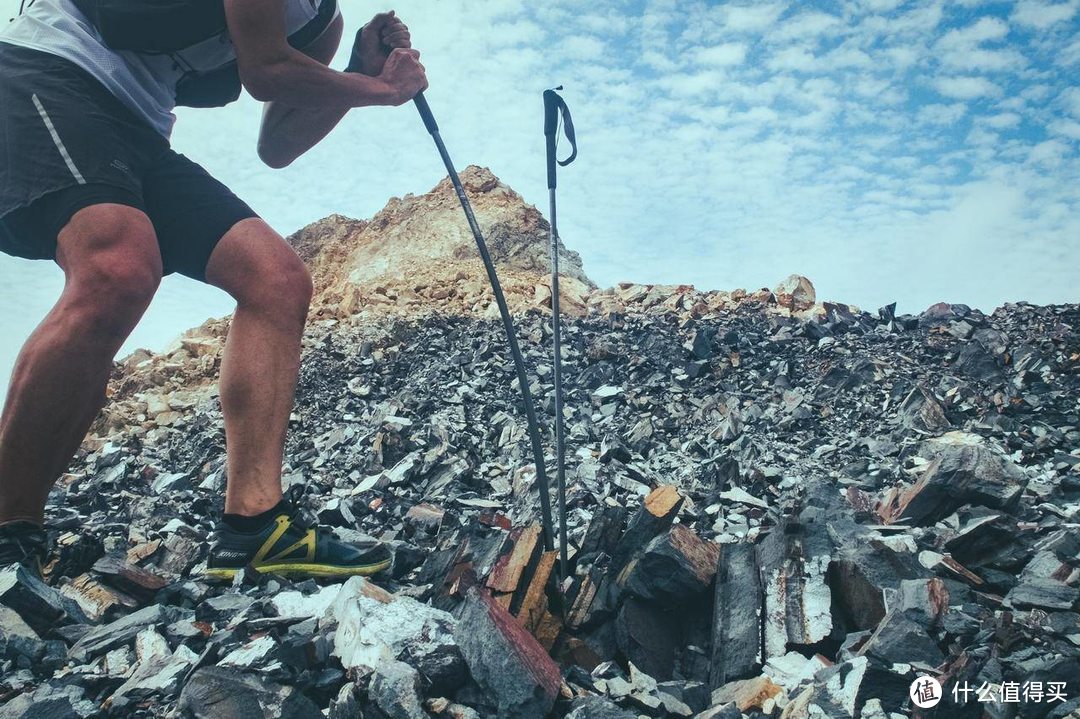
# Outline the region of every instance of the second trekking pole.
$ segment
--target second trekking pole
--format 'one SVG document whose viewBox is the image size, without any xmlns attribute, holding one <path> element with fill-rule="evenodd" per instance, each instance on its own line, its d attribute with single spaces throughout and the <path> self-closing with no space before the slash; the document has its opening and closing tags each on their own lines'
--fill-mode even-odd
<svg viewBox="0 0 1080 719">
<path fill-rule="evenodd" d="M 560 568 L 562 578 L 568 577 L 567 520 L 565 469 L 565 432 L 563 410 L 559 273 L 559 241 L 556 217 L 556 165 L 568 165 L 576 158 L 577 152 L 575 131 L 569 111 L 563 99 L 553 90 L 547 90 L 543 93 L 545 112 L 544 130 L 546 145 L 547 180 L 549 194 L 549 244 L 551 273 L 554 397 L 557 495 L 560 528 L 559 533 Z M 560 114 L 566 135 L 572 146 L 572 153 L 566 160 L 557 160 L 557 145 Z"/>
<path fill-rule="evenodd" d="M 473 234 L 499 309 L 508 344 L 514 363 L 520 387 L 529 430 L 536 475 L 536 482 L 540 498 L 545 551 L 553 551 L 554 542 L 549 490 L 540 435 L 524 363 L 517 340 L 514 325 L 493 264 L 489 254 L 480 228 L 451 159 L 442 140 L 437 123 L 422 92 L 413 99 L 427 129 L 431 135 L 443 161 Z"/>
</svg>

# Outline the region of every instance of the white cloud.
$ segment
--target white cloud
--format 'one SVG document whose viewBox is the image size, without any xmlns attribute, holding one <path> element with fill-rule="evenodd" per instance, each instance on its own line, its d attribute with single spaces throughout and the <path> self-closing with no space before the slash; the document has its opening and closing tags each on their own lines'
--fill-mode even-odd
<svg viewBox="0 0 1080 719">
<path fill-rule="evenodd" d="M 493 47 L 516 46 L 527 45 L 534 46 L 537 40 L 545 37 L 545 32 L 543 27 L 534 22 L 526 20 L 518 20 L 499 24 L 498 31 L 487 35 L 486 44 Z"/>
<path fill-rule="evenodd" d="M 939 48 L 948 49 L 965 49 L 992 40 L 1001 40 L 1008 34 L 1008 24 L 997 17 L 982 17 L 974 23 L 965 27 L 951 30 L 944 34 L 937 44 Z"/>
<path fill-rule="evenodd" d="M 832 70 L 859 68 L 864 68 L 873 64 L 873 60 L 867 53 L 856 47 L 849 45 L 844 45 L 833 50 L 822 57 L 822 64 L 825 69 Z"/>
<path fill-rule="evenodd" d="M 797 38 L 806 38 L 829 34 L 842 28 L 842 21 L 839 17 L 823 12 L 811 10 L 802 12 L 786 20 L 774 31 L 768 34 L 770 40 L 787 40 Z"/>
<path fill-rule="evenodd" d="M 1020 91 L 1020 97 L 1028 101 L 1041 102 L 1050 98 L 1055 93 L 1055 88 L 1048 84 L 1029 84 Z"/>
<path fill-rule="evenodd" d="M 1064 48 L 1057 55 L 1056 62 L 1061 65 L 1067 67 L 1074 65 L 1080 64 L 1080 36 L 1077 36 Z"/>
<path fill-rule="evenodd" d="M 1069 2 L 1059 3 L 1042 2 L 1041 0 L 1019 0 L 1011 16 L 1011 20 L 1016 23 L 1040 30 L 1044 30 L 1056 24 L 1070 19 L 1075 15 L 1080 4 L 1073 0 Z"/>
<path fill-rule="evenodd" d="M 778 52 L 766 62 L 770 69 L 779 71 L 788 70 L 803 72 L 814 72 L 816 59 L 812 52 L 803 47 L 789 47 Z"/>
<path fill-rule="evenodd" d="M 1080 141 L 1080 123 L 1069 119 L 1061 119 L 1050 122 L 1046 129 L 1057 135 L 1063 136 L 1075 141 Z"/>
<path fill-rule="evenodd" d="M 755 32 L 760 31 L 772 25 L 786 9 L 786 3 L 757 3 L 752 5 L 738 6 L 722 6 L 720 10 L 722 16 L 725 29 L 734 32 Z"/>
<path fill-rule="evenodd" d="M 1017 127 L 1021 123 L 1021 118 L 1018 114 L 1011 112 L 1007 112 L 987 117 L 984 121 L 987 125 L 996 129 L 1009 129 Z"/>
<path fill-rule="evenodd" d="M 1029 162 L 1040 164 L 1057 165 L 1062 163 L 1065 157 L 1069 154 L 1070 148 L 1063 142 L 1056 139 L 1052 139 L 1040 143 L 1031 148 L 1028 154 L 1028 158 Z"/>
<path fill-rule="evenodd" d="M 889 24 L 894 26 L 894 32 L 913 32 L 926 33 L 933 32 L 940 24 L 944 15 L 942 3 L 938 2 L 930 2 L 915 8 L 894 20 L 889 20 Z"/>
<path fill-rule="evenodd" d="M 996 17 L 983 17 L 971 25 L 947 32 L 935 45 L 935 53 L 942 64 L 952 68 L 969 71 L 977 70 L 990 71 L 1017 70 L 1027 64 L 1023 54 L 1011 48 L 987 48 L 982 46 L 986 43 L 1004 40 L 1009 30 L 1007 23 Z"/>
<path fill-rule="evenodd" d="M 896 9 L 901 4 L 903 0 L 862 0 L 861 5 L 872 12 L 883 13 Z"/>
<path fill-rule="evenodd" d="M 953 0 L 849 0 L 828 5 L 834 15 L 793 2 L 690 3 L 650 0 L 636 13 L 621 4 L 552 0 L 548 3 L 400 0 L 397 9 L 410 25 L 430 75 L 429 97 L 457 166 L 486 164 L 531 203 L 546 207 L 539 115 L 539 91 L 562 82 L 581 138 L 581 159 L 560 175 L 561 230 L 601 286 L 623 279 L 696 283 L 702 287 L 762 287 L 795 270 L 813 278 L 821 296 L 874 307 L 895 299 L 911 311 L 945 298 L 990 308 L 1006 299 L 1075 300 L 1074 267 L 1080 265 L 1080 202 L 1073 180 L 1080 172 L 1080 92 L 1072 79 L 1080 62 L 1080 42 L 1066 20 L 1037 27 L 1077 4 L 1021 2 L 1007 22 L 997 17 L 1003 1 Z M 281 173 L 260 167 L 253 151 L 259 107 L 247 99 L 220 111 L 182 111 L 175 147 L 202 162 L 285 233 L 333 211 L 368 218 L 392 195 L 425 191 L 440 179 L 444 170 L 412 108 L 365 108 L 351 113 L 327 140 Z M 39 282 L 31 314 L 43 315 L 60 285 Z M 0 257 L 0 292 L 25 266 Z M 185 315 L 171 328 L 158 310 L 153 319 L 171 336 L 190 323 Z M 345 6 L 349 33 L 367 18 Z"/>
<path fill-rule="evenodd" d="M 745 58 L 747 50 L 746 45 L 741 43 L 726 43 L 700 49 L 693 53 L 694 59 L 698 64 L 716 67 L 725 67 L 741 64 Z"/>
<path fill-rule="evenodd" d="M 674 95 L 685 98 L 715 92 L 722 82 L 723 76 L 717 71 L 710 70 L 691 73 L 673 74 L 660 79 L 659 85 Z"/>
<path fill-rule="evenodd" d="M 929 104 L 922 107 L 919 112 L 919 120 L 925 124 L 946 125 L 954 124 L 964 117 L 967 109 L 966 105 L 962 103 L 954 103 L 950 104 Z"/>
<path fill-rule="evenodd" d="M 593 36 L 582 35 L 566 37 L 562 40 L 560 52 L 567 58 L 573 60 L 594 60 L 599 58 L 605 53 L 605 42 Z"/>
<path fill-rule="evenodd" d="M 919 58 L 919 53 L 917 49 L 913 47 L 905 45 L 906 46 L 896 46 L 885 49 L 883 54 L 898 71 L 906 70 L 917 62 Z"/>
<path fill-rule="evenodd" d="M 1080 119 L 1080 88 L 1074 87 L 1070 87 L 1061 93 L 1058 98 L 1063 108 L 1075 118 Z"/>
<path fill-rule="evenodd" d="M 604 14 L 595 13 L 581 15 L 576 19 L 583 29 L 595 34 L 606 34 L 618 36 L 624 35 L 631 31 L 635 19 L 626 14 L 612 10 Z"/>
<path fill-rule="evenodd" d="M 985 96 L 995 96 L 1000 94 L 1000 88 L 986 78 L 977 76 L 959 76 L 955 77 L 941 77 L 933 79 L 933 84 L 938 93 L 944 96 L 959 99 L 970 100 Z"/>
<path fill-rule="evenodd" d="M 1000 144 L 1000 137 L 997 133 L 983 127 L 974 127 L 968 134 L 966 140 L 967 146 L 986 150 L 994 148 Z"/>
<path fill-rule="evenodd" d="M 653 50 L 647 50 L 640 55 L 639 61 L 649 67 L 662 72 L 673 72 L 678 70 L 679 66 L 670 55 Z"/>
</svg>

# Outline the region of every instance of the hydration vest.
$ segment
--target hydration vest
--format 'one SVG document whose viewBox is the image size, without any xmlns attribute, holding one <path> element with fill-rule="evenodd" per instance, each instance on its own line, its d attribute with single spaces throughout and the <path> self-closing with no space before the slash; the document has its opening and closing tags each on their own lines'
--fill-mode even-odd
<svg viewBox="0 0 1080 719">
<path fill-rule="evenodd" d="M 224 6 L 224 0 L 72 0 L 94 27 L 110 49 L 147 54 L 170 55 L 184 73 L 176 85 L 176 105 L 193 107 L 214 107 L 226 105 L 239 97 L 242 87 L 235 59 L 211 69 L 196 68 L 184 58 L 185 52 L 197 52 L 199 45 L 210 41 L 229 42 Z M 320 36 L 336 16 L 337 0 L 322 0 L 314 18 L 301 28 L 288 36 L 288 42 L 294 48 L 303 49 Z"/>
</svg>

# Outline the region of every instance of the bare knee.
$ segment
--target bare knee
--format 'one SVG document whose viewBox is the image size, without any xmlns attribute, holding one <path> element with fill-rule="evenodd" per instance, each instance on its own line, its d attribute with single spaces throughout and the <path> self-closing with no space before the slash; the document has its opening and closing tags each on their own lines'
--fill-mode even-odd
<svg viewBox="0 0 1080 719">
<path fill-rule="evenodd" d="M 253 219 L 238 224 L 221 241 L 211 257 L 207 269 L 207 281 L 231 294 L 241 309 L 261 314 L 277 322 L 291 326 L 303 325 L 313 294 L 313 285 L 309 271 L 293 249 L 275 232 L 261 220 Z"/>
<path fill-rule="evenodd" d="M 287 257 L 283 258 L 262 277 L 234 295 L 241 306 L 281 318 L 282 322 L 304 323 L 313 295 L 313 283 L 309 272 L 299 257 Z"/>
<path fill-rule="evenodd" d="M 137 323 L 152 299 L 161 281 L 162 271 L 160 256 L 152 226 L 142 213 L 131 208 L 110 205 L 87 208 L 94 211 L 89 219 L 79 213 L 59 235 L 57 259 L 67 277 L 63 300 L 66 313 L 103 338 L 114 339 L 126 337 Z"/>
</svg>

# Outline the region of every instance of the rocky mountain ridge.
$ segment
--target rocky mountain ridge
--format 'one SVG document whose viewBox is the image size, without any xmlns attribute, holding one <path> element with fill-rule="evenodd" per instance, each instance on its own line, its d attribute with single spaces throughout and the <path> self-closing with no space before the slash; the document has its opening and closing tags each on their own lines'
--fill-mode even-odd
<svg viewBox="0 0 1080 719">
<path fill-rule="evenodd" d="M 228 319 L 207 321 L 162 353 L 137 352 L 117 363 L 108 406 L 49 501 L 53 555 L 44 585 L 16 568 L 0 569 L 0 718 L 60 717 L 469 717 L 884 719 L 903 717 L 1072 717 L 1080 701 L 1080 306 L 1007 305 L 991 313 L 941 303 L 916 316 L 817 301 L 811 282 L 793 275 L 772 290 L 722 292 L 653 284 L 595 288 L 571 251 L 564 255 L 567 470 L 571 565 L 566 577 L 542 543 L 524 417 L 485 277 L 450 188 L 444 182 L 428 194 L 393 201 L 369 222 L 327 217 L 290 238 L 312 269 L 317 289 L 286 451 L 284 481 L 295 501 L 350 541 L 387 541 L 395 552 L 392 571 L 374 579 L 319 584 L 246 574 L 229 588 L 201 580 L 207 538 L 222 504 L 225 447 L 215 381 Z M 541 216 L 484 169 L 462 173 L 513 308 L 549 447 L 552 397 L 546 227 Z M 944 698 L 936 709 L 917 709 L 908 691 L 922 676 L 937 679 Z M 965 688 L 997 694 L 998 702 L 957 701 Z"/>
</svg>

